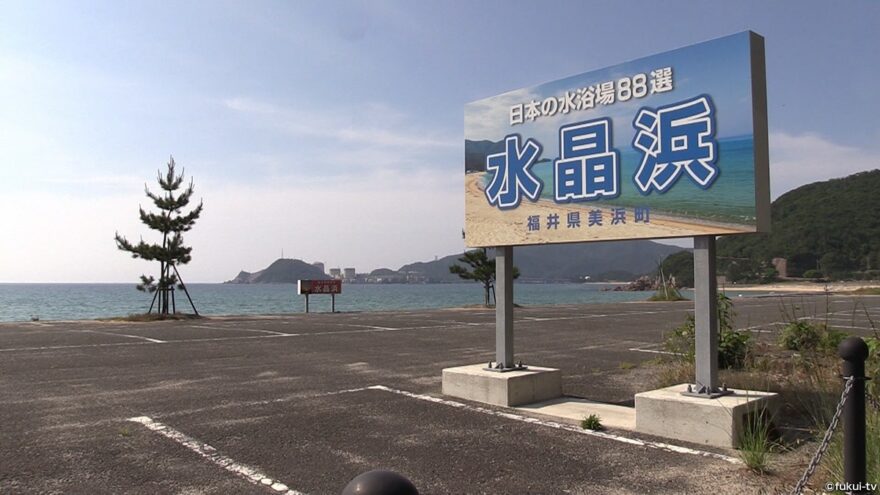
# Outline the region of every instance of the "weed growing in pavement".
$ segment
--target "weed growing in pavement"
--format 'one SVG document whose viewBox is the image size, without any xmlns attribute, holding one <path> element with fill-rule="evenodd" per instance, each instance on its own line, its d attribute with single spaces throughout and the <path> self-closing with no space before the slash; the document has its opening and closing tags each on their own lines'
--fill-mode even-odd
<svg viewBox="0 0 880 495">
<path fill-rule="evenodd" d="M 581 422 L 581 428 L 596 431 L 602 430 L 604 428 L 602 424 L 599 416 L 595 414 L 591 414 L 591 415 L 585 418 Z"/>
</svg>

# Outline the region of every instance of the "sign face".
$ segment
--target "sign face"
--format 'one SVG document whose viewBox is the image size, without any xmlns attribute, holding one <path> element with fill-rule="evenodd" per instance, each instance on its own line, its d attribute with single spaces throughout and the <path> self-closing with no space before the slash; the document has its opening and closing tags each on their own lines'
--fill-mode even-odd
<svg viewBox="0 0 880 495">
<path fill-rule="evenodd" d="M 763 37 L 751 32 L 745 32 L 474 102 L 465 106 L 465 158 L 466 242 L 469 247 L 482 247 L 610 240 L 733 234 L 769 231 L 769 178 Z"/>
<path fill-rule="evenodd" d="M 298 280 L 298 295 L 315 294 L 341 294 L 342 288 L 342 280 L 330 279 L 332 280 Z"/>
</svg>

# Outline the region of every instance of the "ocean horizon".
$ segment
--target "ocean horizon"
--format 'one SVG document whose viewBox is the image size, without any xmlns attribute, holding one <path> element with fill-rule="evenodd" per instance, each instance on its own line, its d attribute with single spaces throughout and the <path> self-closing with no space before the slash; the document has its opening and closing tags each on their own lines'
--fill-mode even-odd
<svg viewBox="0 0 880 495">
<path fill-rule="evenodd" d="M 149 308 L 152 295 L 136 291 L 134 283 L 0 283 L 0 322 L 79 320 L 119 317 L 145 313 Z M 451 308 L 482 305 L 484 292 L 478 283 L 447 283 L 442 284 L 344 284 L 342 294 L 336 296 L 336 311 L 341 312 L 364 312 Z M 193 283 L 186 285 L 200 314 L 207 316 L 289 314 L 304 313 L 304 298 L 296 293 L 296 284 L 249 284 Z M 653 292 L 610 291 L 620 283 L 515 283 L 514 302 L 520 306 L 582 304 L 646 301 Z M 310 299 L 310 312 L 330 312 L 332 298 L 328 295 L 312 295 Z M 184 293 L 178 290 L 176 294 L 177 311 L 190 314 L 192 310 Z M 734 297 L 760 295 L 756 293 L 733 293 Z M 690 297 L 690 291 L 684 291 L 686 297 Z"/>
</svg>

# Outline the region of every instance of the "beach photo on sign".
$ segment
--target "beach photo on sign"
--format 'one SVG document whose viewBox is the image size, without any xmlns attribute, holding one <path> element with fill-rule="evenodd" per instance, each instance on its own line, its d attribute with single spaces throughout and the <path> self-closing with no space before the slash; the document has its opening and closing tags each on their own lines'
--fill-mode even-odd
<svg viewBox="0 0 880 495">
<path fill-rule="evenodd" d="M 516 245 L 599 240 L 717 235 L 762 231 L 764 203 L 768 201 L 766 145 L 755 145 L 755 123 L 765 120 L 764 97 L 754 98 L 753 87 L 763 87 L 763 61 L 761 37 L 746 32 L 473 102 L 465 108 L 465 177 L 467 245 L 472 246 Z"/>
</svg>

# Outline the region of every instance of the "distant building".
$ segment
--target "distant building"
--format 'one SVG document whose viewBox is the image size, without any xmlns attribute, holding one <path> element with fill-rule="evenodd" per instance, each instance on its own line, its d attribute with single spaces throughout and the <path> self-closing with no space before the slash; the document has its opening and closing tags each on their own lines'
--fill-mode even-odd
<svg viewBox="0 0 880 495">
<path fill-rule="evenodd" d="M 344 280 L 355 280 L 356 278 L 356 272 L 355 268 L 344 268 L 344 277 L 343 275 Z"/>
<path fill-rule="evenodd" d="M 321 273 L 325 273 L 325 264 L 322 262 L 315 262 L 311 264 L 321 270 Z"/>
<path fill-rule="evenodd" d="M 788 277 L 788 260 L 784 258 L 774 258 L 769 262 L 773 263 L 773 268 L 775 268 L 777 273 L 779 274 L 779 278 L 784 278 Z"/>
<path fill-rule="evenodd" d="M 771 262 L 773 266 L 776 270 L 780 278 L 787 278 L 788 275 L 787 270 L 787 259 L 783 258 L 772 258 Z"/>
<path fill-rule="evenodd" d="M 336 279 L 338 279 L 342 278 L 340 268 L 331 268 L 329 272 L 330 276 Z"/>
</svg>

